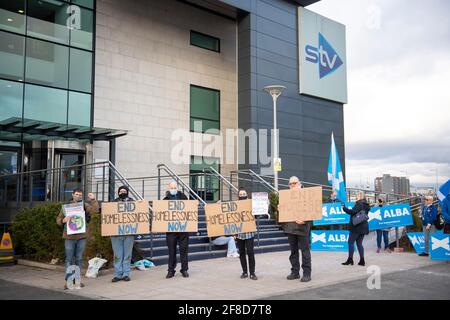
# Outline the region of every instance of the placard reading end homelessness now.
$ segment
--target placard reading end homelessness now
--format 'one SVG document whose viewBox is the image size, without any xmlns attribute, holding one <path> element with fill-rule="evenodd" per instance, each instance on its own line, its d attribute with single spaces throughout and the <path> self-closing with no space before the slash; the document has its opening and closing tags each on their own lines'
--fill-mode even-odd
<svg viewBox="0 0 450 320">
<path fill-rule="evenodd" d="M 226 235 L 231 235 L 241 233 L 252 232 L 256 232 L 256 226 L 255 219 L 252 213 L 252 200 L 240 200 L 238 201 L 234 201 L 211 204 L 207 204 L 205 207 L 205 211 L 208 237 L 212 237 Z"/>
<path fill-rule="evenodd" d="M 161 232 L 198 232 L 198 208 L 199 202 L 196 200 L 155 200 L 153 203 L 152 226 L 152 232 L 158 233 Z"/>
<path fill-rule="evenodd" d="M 279 222 L 292 222 L 298 220 L 305 221 L 318 220 L 322 220 L 322 187 L 310 187 L 308 188 L 303 188 L 284 190 L 279 191 Z"/>
<path fill-rule="evenodd" d="M 101 232 L 102 236 L 119 236 L 123 235 L 146 234 L 150 233 L 149 214 L 148 201 L 143 200 L 141 201 L 118 202 L 102 203 L 101 224 Z"/>
</svg>

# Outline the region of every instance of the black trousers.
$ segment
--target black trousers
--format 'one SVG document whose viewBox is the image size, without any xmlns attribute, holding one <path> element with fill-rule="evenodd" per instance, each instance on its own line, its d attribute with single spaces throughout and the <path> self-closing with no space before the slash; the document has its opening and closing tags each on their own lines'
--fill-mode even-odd
<svg viewBox="0 0 450 320">
<path fill-rule="evenodd" d="M 291 234 L 288 234 L 288 240 L 290 247 L 291 253 L 289 258 L 291 265 L 291 273 L 297 275 L 301 274 L 300 273 L 299 248 L 301 250 L 302 258 L 302 265 L 301 265 L 303 272 L 303 276 L 311 276 L 312 267 L 311 266 L 311 255 L 309 243 L 309 236 L 303 236 Z"/>
<path fill-rule="evenodd" d="M 178 245 L 180 254 L 181 266 L 181 272 L 188 271 L 188 255 L 189 233 L 166 233 L 166 242 L 168 247 L 169 255 L 168 267 L 168 271 L 174 273 L 177 263 L 177 243 Z"/>
<path fill-rule="evenodd" d="M 250 238 L 245 240 L 237 239 L 237 244 L 239 251 L 241 267 L 242 267 L 243 273 L 248 273 L 247 263 L 247 259 L 246 255 L 248 255 L 250 274 L 254 274 L 255 272 L 255 265 L 254 244 L 254 238 Z"/>
<path fill-rule="evenodd" d="M 364 259 L 364 249 L 362 244 L 364 236 L 364 234 L 361 234 L 350 231 L 349 238 L 348 238 L 349 258 L 353 260 L 354 248 L 354 243 L 356 240 L 357 247 L 360 257 L 360 259 Z"/>
</svg>

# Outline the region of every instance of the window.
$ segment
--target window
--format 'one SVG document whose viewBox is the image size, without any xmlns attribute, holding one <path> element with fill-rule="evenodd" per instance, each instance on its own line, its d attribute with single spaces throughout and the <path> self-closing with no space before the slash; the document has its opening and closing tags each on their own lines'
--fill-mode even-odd
<svg viewBox="0 0 450 320">
<path fill-rule="evenodd" d="M 72 4 L 81 6 L 86 7 L 92 9 L 93 9 L 94 5 L 94 0 L 72 0 L 71 2 Z"/>
<path fill-rule="evenodd" d="M 190 35 L 190 44 L 199 47 L 217 52 L 220 52 L 220 39 L 191 30 Z"/>
<path fill-rule="evenodd" d="M 93 12 L 84 8 L 80 8 L 80 18 L 79 22 L 80 24 L 80 28 L 75 28 L 71 30 L 70 41 L 70 45 L 73 46 L 89 50 L 92 50 L 93 46 Z"/>
<path fill-rule="evenodd" d="M 0 81 L 0 121 L 15 117 L 22 118 L 22 112 L 23 90 L 23 83 L 1 80 Z"/>
<path fill-rule="evenodd" d="M 203 173 L 204 168 L 212 167 L 219 172 L 220 172 L 219 158 L 209 157 L 195 156 L 191 156 L 190 171 L 190 186 L 200 197 L 209 201 L 218 201 L 220 198 L 220 182 L 218 178 L 214 176 L 204 176 Z"/>
<path fill-rule="evenodd" d="M 220 91 L 212 89 L 191 85 L 190 88 L 190 130 L 194 132 L 204 132 L 210 129 L 220 129 Z"/>
<path fill-rule="evenodd" d="M 56 89 L 33 85 L 26 84 L 25 87 L 24 116 L 25 119 L 31 119 L 41 121 L 45 121 L 54 122 L 62 124 L 67 124 L 67 95 L 68 91 L 64 90 Z"/>
<path fill-rule="evenodd" d="M 69 74 L 70 78 L 69 83 L 69 89 L 79 91 L 90 93 L 91 91 L 92 60 L 92 53 L 86 51 L 70 48 L 70 67 Z"/>
<path fill-rule="evenodd" d="M 28 0 L 28 12 L 27 33 L 28 35 L 44 39 L 65 44 L 69 44 L 69 32 L 70 30 L 67 26 L 67 21 L 70 16 L 67 11 L 69 4 L 54 0 L 50 1 L 38 0 Z"/>
<path fill-rule="evenodd" d="M 69 48 L 61 45 L 54 44 L 47 42 L 28 38 L 26 48 L 26 81 L 29 82 L 55 87 L 63 88 L 67 88 L 68 84 L 68 68 Z"/>
<path fill-rule="evenodd" d="M 86 94 L 75 92 L 69 92 L 69 103 L 68 120 L 68 124 L 84 126 L 91 126 L 91 94 Z"/>
<path fill-rule="evenodd" d="M 25 0 L 13 0 L 15 1 L 7 0 L 2 0 L 0 3 L 0 29 L 9 31 L 24 34 L 25 30 Z"/>
<path fill-rule="evenodd" d="M 24 63 L 24 37 L 17 35 L 12 34 L 5 32 L 0 32 L 0 77 L 15 80 L 23 81 Z"/>
</svg>

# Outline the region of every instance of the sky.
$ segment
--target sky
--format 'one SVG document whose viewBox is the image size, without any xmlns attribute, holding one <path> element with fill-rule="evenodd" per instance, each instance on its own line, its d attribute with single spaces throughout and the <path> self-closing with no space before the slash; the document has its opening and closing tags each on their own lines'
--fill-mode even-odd
<svg viewBox="0 0 450 320">
<path fill-rule="evenodd" d="M 427 186 L 434 187 L 450 179 L 450 20 L 448 16 L 450 9 L 450 0 L 323 0 L 306 8 L 346 25 L 348 94 L 348 104 L 344 106 L 346 169 L 347 186 L 373 185 L 374 177 L 384 174 L 408 177 L 412 186 L 422 187 Z"/>
</svg>

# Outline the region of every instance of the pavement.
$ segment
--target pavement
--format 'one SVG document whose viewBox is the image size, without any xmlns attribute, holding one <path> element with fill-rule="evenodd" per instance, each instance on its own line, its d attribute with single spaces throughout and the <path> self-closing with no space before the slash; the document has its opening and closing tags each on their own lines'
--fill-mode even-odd
<svg viewBox="0 0 450 320">
<path fill-rule="evenodd" d="M 226 300 L 261 299 L 283 296 L 296 299 L 297 295 L 312 289 L 322 290 L 353 281 L 358 281 L 360 289 L 368 290 L 365 284 L 370 274 L 366 273 L 369 266 L 380 267 L 382 286 L 386 284 L 383 279 L 391 279 L 389 275 L 408 273 L 413 270 L 429 267 L 440 267 L 435 275 L 443 283 L 447 283 L 450 273 L 450 264 L 431 260 L 427 258 L 418 256 L 414 253 L 377 253 L 370 248 L 366 252 L 366 267 L 340 265 L 348 257 L 346 252 L 312 252 L 312 282 L 302 283 L 297 280 L 287 281 L 286 276 L 290 273 L 289 252 L 276 252 L 256 255 L 256 273 L 259 280 L 240 279 L 241 270 L 238 258 L 222 258 L 189 262 L 190 278 L 182 278 L 178 271 L 173 279 L 165 279 L 167 265 L 156 266 L 144 271 L 132 271 L 130 282 L 111 283 L 112 271 L 101 271 L 97 279 L 82 278 L 85 287 L 80 290 L 63 290 L 64 280 L 63 272 L 58 270 L 47 270 L 34 267 L 19 265 L 8 267 L 0 267 L 0 280 L 8 281 L 0 283 L 0 299 L 5 299 L 5 290 L 11 292 L 14 288 L 14 284 L 23 285 L 64 294 L 60 299 L 65 299 L 69 294 L 77 298 L 102 299 L 154 299 L 199 300 L 222 299 Z M 421 284 L 413 282 L 418 275 L 414 273 L 407 278 L 413 288 L 420 289 Z M 329 291 L 323 296 L 337 298 L 343 296 Z M 316 297 L 321 297 L 322 292 L 316 291 Z M 356 262 L 358 261 L 358 254 L 354 253 Z"/>
<path fill-rule="evenodd" d="M 381 276 L 379 289 L 373 288 L 368 290 L 367 283 L 367 279 L 360 279 L 308 290 L 301 291 L 294 293 L 269 297 L 266 299 L 275 300 L 330 300 L 334 299 L 345 300 L 444 300 L 450 300 L 450 265 L 446 264 L 438 264 L 425 267 L 398 272 L 391 273 Z"/>
</svg>

